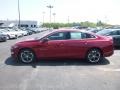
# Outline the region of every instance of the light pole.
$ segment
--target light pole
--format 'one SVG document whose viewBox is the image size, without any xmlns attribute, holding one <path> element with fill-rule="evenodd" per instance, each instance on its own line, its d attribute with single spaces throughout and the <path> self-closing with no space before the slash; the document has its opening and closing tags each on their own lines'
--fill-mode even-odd
<svg viewBox="0 0 120 90">
<path fill-rule="evenodd" d="M 20 30 L 20 9 L 19 0 L 18 1 L 18 17 L 19 15 L 18 27 Z"/>
<path fill-rule="evenodd" d="M 50 14 L 49 18 L 50 18 L 49 22 L 51 25 L 51 10 L 53 7 L 54 6 L 50 5 L 46 7 L 50 9 Z"/>
<path fill-rule="evenodd" d="M 56 13 L 53 13 L 54 18 L 54 22 L 55 24 L 55 19 Z"/>
<path fill-rule="evenodd" d="M 70 19 L 69 15 L 67 19 L 68 23 L 69 25 Z"/>
<path fill-rule="evenodd" d="M 43 25 L 44 23 L 45 12 L 43 12 Z"/>
</svg>

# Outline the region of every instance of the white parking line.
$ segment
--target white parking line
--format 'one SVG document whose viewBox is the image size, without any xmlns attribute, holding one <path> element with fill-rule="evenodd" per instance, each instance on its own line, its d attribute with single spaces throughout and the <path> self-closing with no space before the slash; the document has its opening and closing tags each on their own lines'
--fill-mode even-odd
<svg viewBox="0 0 120 90">
<path fill-rule="evenodd" d="M 110 65 L 116 65 L 114 63 L 110 61 Z"/>
<path fill-rule="evenodd" d="M 116 72 L 120 72 L 120 69 L 119 68 L 115 69 L 107 68 L 97 68 L 98 70 L 107 71 Z"/>
</svg>

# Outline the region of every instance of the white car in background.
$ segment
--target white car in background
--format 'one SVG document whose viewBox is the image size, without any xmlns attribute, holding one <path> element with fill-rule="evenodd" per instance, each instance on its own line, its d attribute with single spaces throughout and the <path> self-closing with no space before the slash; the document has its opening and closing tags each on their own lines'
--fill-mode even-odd
<svg viewBox="0 0 120 90">
<path fill-rule="evenodd" d="M 12 29 L 9 29 L 7 30 L 14 33 L 18 36 L 16 37 L 20 37 L 24 36 L 23 33 L 20 32 L 16 30 Z"/>
<path fill-rule="evenodd" d="M 7 39 L 16 39 L 18 37 L 16 33 L 15 32 L 11 32 L 7 30 L 3 29 L 0 29 L 0 34 L 6 35 Z"/>
<path fill-rule="evenodd" d="M 22 35 L 20 36 L 27 36 L 28 34 L 28 32 L 17 28 L 16 29 L 12 29 L 14 30 L 18 33 Z"/>
</svg>

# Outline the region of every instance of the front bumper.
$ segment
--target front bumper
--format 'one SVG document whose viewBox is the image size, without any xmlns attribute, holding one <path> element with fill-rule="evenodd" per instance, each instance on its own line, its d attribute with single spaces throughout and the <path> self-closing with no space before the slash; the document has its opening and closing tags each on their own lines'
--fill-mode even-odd
<svg viewBox="0 0 120 90">
<path fill-rule="evenodd" d="M 19 49 L 15 48 L 17 49 L 11 48 L 11 57 L 12 57 L 16 60 L 18 60 L 18 57 Z"/>
<path fill-rule="evenodd" d="M 0 37 L 0 41 L 6 41 L 8 39 L 5 37 Z"/>
<path fill-rule="evenodd" d="M 9 35 L 10 40 L 11 39 L 16 38 L 16 35 Z"/>
</svg>

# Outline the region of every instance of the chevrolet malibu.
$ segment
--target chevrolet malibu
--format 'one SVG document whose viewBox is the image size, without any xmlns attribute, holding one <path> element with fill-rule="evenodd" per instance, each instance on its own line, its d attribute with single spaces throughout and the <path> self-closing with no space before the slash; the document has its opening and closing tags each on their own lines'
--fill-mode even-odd
<svg viewBox="0 0 120 90">
<path fill-rule="evenodd" d="M 60 58 L 58 59 L 66 58 L 70 59 L 73 58 L 85 60 L 88 62 L 93 63 L 97 63 L 104 59 L 103 58 L 103 57 L 107 57 L 112 55 L 114 51 L 113 45 L 113 41 L 111 37 L 106 37 L 97 35 L 89 32 L 76 30 L 51 30 L 42 32 L 39 34 L 40 36 L 34 39 L 23 41 L 17 43 L 11 47 L 11 56 L 16 60 L 18 60 L 24 63 L 30 63 L 37 60 L 55 58 L 55 59 Z"/>
</svg>

